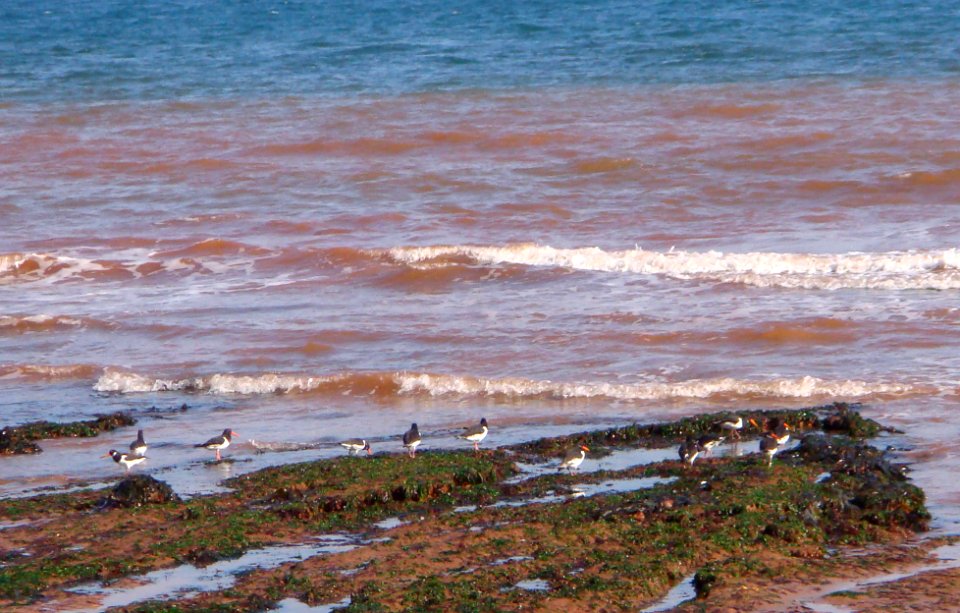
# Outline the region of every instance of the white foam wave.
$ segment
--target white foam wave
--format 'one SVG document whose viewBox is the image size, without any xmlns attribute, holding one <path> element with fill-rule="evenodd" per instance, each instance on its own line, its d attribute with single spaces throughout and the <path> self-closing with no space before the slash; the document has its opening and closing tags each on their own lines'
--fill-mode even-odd
<svg viewBox="0 0 960 613">
<path fill-rule="evenodd" d="M 757 286 L 814 289 L 960 289 L 960 250 L 953 248 L 940 250 L 867 253 L 820 254 L 761 252 L 738 253 L 673 251 L 661 252 L 643 250 L 607 251 L 597 248 L 561 249 L 533 244 L 515 244 L 503 246 L 450 246 L 400 247 L 388 250 L 386 255 L 396 261 L 415 266 L 442 264 L 445 258 L 469 258 L 479 263 L 560 267 L 581 270 L 665 276 L 680 279 L 697 279 L 726 283 L 738 283 Z"/>
<path fill-rule="evenodd" d="M 46 380 L 79 379 L 90 377 L 96 370 L 95 365 L 84 364 L 49 365 L 45 364 L 7 364 L 0 366 L 0 379 L 8 379 L 19 378 L 31 380 Z"/>
<path fill-rule="evenodd" d="M 556 382 L 519 379 L 491 379 L 422 374 L 401 375 L 401 391 L 407 393 L 420 391 L 435 396 L 452 394 L 467 396 L 548 397 L 563 399 L 590 398 L 607 398 L 621 400 L 705 399 L 720 396 L 779 398 L 799 398 L 828 397 L 856 398 L 873 395 L 900 395 L 918 391 L 916 386 L 904 384 L 876 383 L 850 380 L 830 381 L 808 376 L 796 378 L 755 381 L 730 378 L 704 379 L 665 383 L 617 384 L 599 382 L 589 383 Z"/>
<path fill-rule="evenodd" d="M 135 373 L 106 369 L 94 386 L 95 391 L 104 392 L 135 393 L 171 391 L 202 392 L 217 394 L 238 394 L 253 395 L 313 391 L 322 385 L 344 379 L 340 376 L 324 377 L 307 377 L 292 375 L 266 374 L 258 375 L 240 375 L 216 374 L 209 376 L 178 379 L 168 379 L 154 378 Z"/>
<path fill-rule="evenodd" d="M 43 279 L 53 282 L 75 275 L 106 270 L 106 266 L 101 263 L 88 259 L 45 253 L 9 253 L 0 255 L 0 284 L 11 283 L 20 280 L 34 280 Z"/>
<path fill-rule="evenodd" d="M 156 253 L 139 248 L 104 252 L 101 257 L 93 258 L 51 253 L 14 253 L 0 254 L 0 284 L 9 284 L 21 282 L 37 282 L 54 283 L 64 280 L 91 280 L 99 278 L 113 279 L 122 278 L 138 279 L 161 273 L 172 273 L 179 276 L 198 274 L 218 275 L 235 270 L 249 272 L 253 266 L 256 257 L 243 252 L 233 255 L 221 256 L 217 254 L 161 257 Z"/>
<path fill-rule="evenodd" d="M 161 379 L 123 371 L 107 369 L 94 386 L 95 391 L 126 393 L 170 391 L 249 395 L 320 391 L 335 394 L 368 394 L 378 392 L 398 395 L 461 396 L 502 397 L 508 399 L 540 398 L 563 399 L 608 399 L 626 401 L 658 401 L 730 398 L 794 399 L 823 398 L 855 399 L 876 396 L 897 396 L 939 392 L 934 386 L 850 380 L 825 380 L 810 376 L 764 380 L 744 380 L 732 378 L 701 379 L 676 382 L 626 384 L 599 382 L 558 382 L 517 378 L 489 378 L 408 372 L 372 374 L 368 373 L 325 376 L 307 376 L 272 374 L 252 375 L 215 374 L 210 376 L 179 379 Z"/>
<path fill-rule="evenodd" d="M 38 329 L 58 327 L 78 327 L 84 325 L 84 321 L 76 318 L 65 316 L 55 316 L 44 314 L 21 316 L 0 315 L 0 328 L 33 329 Z"/>
</svg>

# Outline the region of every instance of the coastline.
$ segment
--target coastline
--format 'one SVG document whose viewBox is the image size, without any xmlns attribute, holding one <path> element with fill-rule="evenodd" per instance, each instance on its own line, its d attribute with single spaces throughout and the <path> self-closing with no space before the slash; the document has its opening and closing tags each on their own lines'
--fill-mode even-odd
<svg viewBox="0 0 960 613">
<path fill-rule="evenodd" d="M 226 482 L 231 492 L 178 501 L 119 507 L 98 491 L 20 499 L 3 510 L 8 525 L 0 533 L 0 546 L 10 553 L 0 573 L 0 587 L 8 605 L 74 610 L 112 602 L 122 610 L 262 610 L 290 598 L 312 605 L 349 602 L 349 610 L 389 610 L 446 605 L 463 610 L 564 606 L 571 610 L 615 610 L 653 605 L 678 584 L 693 581 L 698 599 L 679 606 L 684 609 L 756 610 L 825 582 L 851 579 L 921 561 L 936 541 L 915 541 L 929 523 L 922 494 L 882 452 L 863 443 L 864 435 L 875 438 L 884 426 L 862 417 L 845 404 L 801 410 L 748 412 L 758 422 L 791 419 L 801 444 L 777 455 L 771 468 L 755 451 L 759 429 L 745 426 L 740 452 L 709 454 L 687 469 L 676 459 L 676 444 L 690 433 L 704 432 L 727 413 L 704 415 L 665 424 L 623 427 L 539 440 L 494 450 L 429 452 L 413 459 L 393 454 L 339 458 L 279 466 L 242 475 Z M 259 561 L 230 582 L 190 598 L 140 602 L 135 595 L 149 592 L 151 573 L 182 569 L 201 576 L 204 568 L 241 564 L 252 555 Z M 555 457 L 567 446 L 586 443 L 601 462 L 588 470 L 559 473 Z M 792 575 L 795 587 L 775 579 Z"/>
</svg>

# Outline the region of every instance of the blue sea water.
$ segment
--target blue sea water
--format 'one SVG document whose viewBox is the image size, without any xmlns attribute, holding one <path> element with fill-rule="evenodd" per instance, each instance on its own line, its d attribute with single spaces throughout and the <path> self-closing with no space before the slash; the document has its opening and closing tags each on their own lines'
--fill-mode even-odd
<svg viewBox="0 0 960 613">
<path fill-rule="evenodd" d="M 490 0 L 324 2 L 0 0 L 0 423 L 77 419 L 122 408 L 142 417 L 151 441 L 190 446 L 230 427 L 258 442 L 328 442 L 363 435 L 391 443 L 415 418 L 436 446 L 462 444 L 448 434 L 484 415 L 496 424 L 490 444 L 524 440 L 544 428 L 575 429 L 722 407 L 812 404 L 840 399 L 872 403 L 871 412 L 908 433 L 919 457 L 915 473 L 944 517 L 960 527 L 953 476 L 960 467 L 960 309 L 956 309 L 960 280 L 960 141 L 955 104 L 960 88 L 960 4 L 941 1 L 504 1 Z M 116 467 L 99 455 L 132 439 L 130 431 L 95 440 L 44 443 L 43 461 L 11 457 L 0 463 L 0 497 L 75 479 L 113 478 Z M 188 491 L 205 491 L 223 476 L 196 469 L 207 456 L 189 446 L 152 455 L 149 468 Z M 253 446 L 237 444 L 229 452 L 253 457 Z"/>
<path fill-rule="evenodd" d="M 960 74 L 960 4 L 942 1 L 884 1 L 861 3 L 831 0 L 731 1 L 629 1 L 561 2 L 546 0 L 296 1 L 239 2 L 231 0 L 121 1 L 82 2 L 7 0 L 0 4 L 0 96 L 5 101 L 70 101 L 380 94 L 479 89 L 710 83 L 811 78 L 941 78 Z"/>
</svg>

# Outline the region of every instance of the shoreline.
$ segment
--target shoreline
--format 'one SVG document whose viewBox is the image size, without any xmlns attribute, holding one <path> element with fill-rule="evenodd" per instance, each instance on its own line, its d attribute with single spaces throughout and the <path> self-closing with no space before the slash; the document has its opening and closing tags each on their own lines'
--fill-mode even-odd
<svg viewBox="0 0 960 613">
<path fill-rule="evenodd" d="M 702 415 L 663 424 L 634 425 L 527 442 L 494 450 L 429 452 L 412 459 L 396 454 L 328 459 L 267 468 L 227 480 L 228 493 L 137 504 L 93 491 L 18 499 L 1 512 L 7 524 L 0 532 L 0 547 L 11 553 L 0 571 L 0 593 L 6 605 L 72 607 L 109 597 L 123 610 L 260 610 L 290 597 L 312 605 L 350 601 L 351 610 L 386 610 L 474 602 L 480 610 L 516 606 L 618 609 L 651 605 L 691 575 L 698 600 L 681 606 L 739 607 L 745 586 L 762 584 L 765 572 L 810 573 L 801 585 L 850 576 L 841 552 L 870 543 L 882 549 L 902 547 L 929 526 L 922 492 L 905 479 L 902 468 L 862 441 L 885 429 L 842 403 L 803 410 L 743 412 L 760 423 L 791 420 L 800 444 L 775 456 L 772 468 L 755 452 L 760 429 L 747 425 L 735 452 L 710 453 L 687 469 L 677 458 L 676 445 L 688 434 L 708 431 L 729 413 Z M 226 587 L 219 585 L 192 598 L 140 604 L 134 594 L 163 590 L 163 580 L 151 589 L 144 573 L 168 570 L 195 573 L 260 559 Z M 600 458 L 590 470 L 557 472 L 557 453 L 574 444 L 590 446 L 592 459 Z M 323 550 L 324 538 L 337 541 L 332 551 Z"/>
</svg>

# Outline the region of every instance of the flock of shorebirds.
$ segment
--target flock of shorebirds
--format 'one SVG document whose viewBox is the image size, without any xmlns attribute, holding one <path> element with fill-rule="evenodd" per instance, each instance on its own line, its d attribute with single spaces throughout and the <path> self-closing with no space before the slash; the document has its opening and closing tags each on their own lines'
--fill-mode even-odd
<svg viewBox="0 0 960 613">
<path fill-rule="evenodd" d="M 697 438 L 690 436 L 681 444 L 678 451 L 681 460 L 690 468 L 701 454 L 707 454 L 729 436 L 740 440 L 740 431 L 744 425 L 743 417 L 739 416 L 734 420 L 721 421 L 716 425 L 722 434 L 705 434 Z M 785 422 L 779 422 L 771 429 L 764 432 L 760 439 L 759 449 L 767 458 L 768 466 L 772 465 L 773 458 L 790 440 L 790 426 Z M 143 430 L 139 430 L 137 439 L 129 445 L 129 452 L 122 452 L 112 449 L 102 457 L 110 457 L 128 471 L 145 460 L 148 446 L 144 439 Z M 230 446 L 232 438 L 238 434 L 227 427 L 221 434 L 193 447 L 216 451 L 216 461 L 221 461 L 221 451 Z M 489 431 L 488 422 L 484 417 L 477 425 L 465 429 L 457 438 L 472 442 L 475 450 L 479 451 L 479 445 L 486 437 Z M 590 449 L 584 445 L 579 445 L 568 450 L 559 465 L 559 469 L 575 470 L 581 465 Z M 417 447 L 423 442 L 417 423 L 413 424 L 402 436 L 402 444 L 411 458 L 415 456 Z M 371 445 L 366 439 L 356 438 L 343 441 L 339 443 L 351 455 L 358 455 L 364 451 L 372 455 Z M 759 430 L 763 430 L 755 420 L 749 419 L 750 423 Z"/>
<path fill-rule="evenodd" d="M 112 448 L 103 457 L 110 457 L 129 472 L 131 468 L 145 461 L 148 446 L 144 438 L 143 430 L 138 430 L 137 439 L 129 445 L 129 452 L 122 452 Z M 221 434 L 193 447 L 205 448 L 216 452 L 216 461 L 221 461 L 221 451 L 230 446 L 233 437 L 239 435 L 230 428 L 226 428 Z M 479 450 L 479 444 L 487 435 L 489 431 L 487 419 L 482 418 L 477 426 L 466 428 L 457 438 L 473 442 L 475 450 Z M 402 444 L 411 457 L 415 457 L 416 449 L 423 441 L 417 424 L 413 423 L 410 429 L 402 435 Z M 339 445 L 343 447 L 352 455 L 365 452 L 372 454 L 371 444 L 365 439 L 357 438 L 340 442 Z"/>
<path fill-rule="evenodd" d="M 753 418 L 748 422 L 763 433 L 759 442 L 759 451 L 767 457 L 768 466 L 772 465 L 773 457 L 789 443 L 791 427 L 784 421 L 777 422 L 770 430 L 764 430 Z M 727 436 L 709 433 L 696 438 L 690 436 L 680 445 L 678 452 L 680 459 L 690 467 L 701 454 L 706 454 L 725 440 Z M 721 432 L 735 439 L 740 439 L 740 431 L 744 425 L 743 416 L 738 416 L 736 420 L 727 420 L 717 423 L 718 428 Z"/>
<path fill-rule="evenodd" d="M 138 430 L 138 435 L 136 440 L 129 445 L 129 452 L 121 452 L 114 449 L 109 450 L 103 457 L 110 457 L 117 463 L 125 467 L 126 471 L 146 460 L 146 454 L 148 446 L 144 438 L 143 430 Z M 231 443 L 232 438 L 238 434 L 230 428 L 226 428 L 221 434 L 210 439 L 203 443 L 194 445 L 194 447 L 205 448 L 216 452 L 216 462 L 221 460 L 221 450 L 226 449 Z"/>
</svg>

